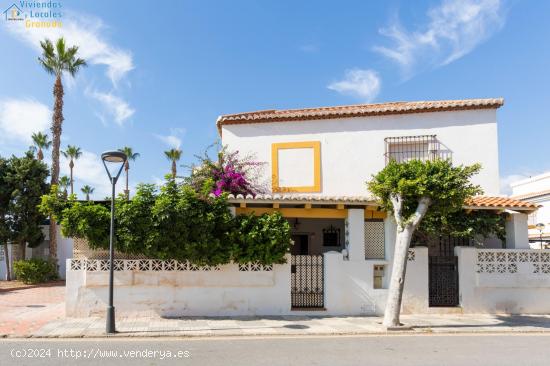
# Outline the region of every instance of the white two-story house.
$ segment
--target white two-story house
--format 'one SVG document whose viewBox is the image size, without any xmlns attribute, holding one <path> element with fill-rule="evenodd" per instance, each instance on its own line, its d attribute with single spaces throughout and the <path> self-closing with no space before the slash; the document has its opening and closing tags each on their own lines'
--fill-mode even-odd
<svg viewBox="0 0 550 366">
<path fill-rule="evenodd" d="M 459 240 L 441 235 L 419 242 L 409 251 L 402 309 L 404 313 L 459 312 L 470 313 L 550 313 L 550 251 L 529 249 L 527 217 L 538 209 L 536 204 L 499 195 L 497 109 L 503 105 L 503 99 L 474 99 L 470 100 L 406 102 L 285 110 L 271 110 L 219 116 L 217 123 L 223 144 L 242 154 L 254 154 L 257 160 L 265 162 L 260 173 L 266 192 L 252 196 L 228 196 L 234 214 L 260 214 L 277 211 L 290 222 L 294 244 L 287 262 L 268 265 L 258 263 L 230 264 L 210 268 L 167 260 L 137 258 L 115 261 L 116 303 L 117 311 L 133 313 L 142 311 L 171 316 L 293 315 L 300 314 L 331 315 L 379 315 L 384 312 L 393 257 L 396 229 L 394 220 L 367 191 L 366 182 L 392 159 L 403 161 L 414 159 L 451 159 L 454 164 L 482 164 L 482 170 L 473 180 L 484 189 L 484 194 L 464 203 L 465 211 L 488 210 L 505 218 L 506 237 L 504 242 L 495 238 L 483 240 Z M 106 261 L 102 259 L 78 258 L 67 262 L 67 316 L 86 316 L 103 313 L 108 293 Z"/>
<path fill-rule="evenodd" d="M 230 197 L 237 213 L 260 213 L 278 211 L 289 220 L 293 229 L 293 307 L 326 307 L 322 299 L 303 295 L 303 286 L 311 286 L 311 275 L 299 270 L 327 253 L 336 253 L 345 261 L 359 263 L 365 275 L 362 280 L 369 281 L 372 288 L 384 289 L 388 283 L 395 236 L 394 220 L 383 212 L 367 190 L 365 183 L 391 159 L 402 161 L 413 159 L 451 159 L 454 164 L 482 164 L 482 171 L 472 179 L 484 189 L 484 195 L 465 203 L 465 210 L 493 210 L 507 215 L 507 236 L 505 244 L 496 239 L 485 240 L 484 248 L 528 248 L 527 215 L 537 209 L 535 205 L 499 196 L 499 175 L 497 109 L 503 105 L 503 98 L 460 100 L 401 102 L 285 110 L 269 110 L 223 115 L 218 118 L 217 124 L 223 145 L 246 154 L 253 153 L 259 161 L 266 162 L 262 175 L 267 187 L 266 195 Z M 459 306 L 458 261 L 455 256 L 455 246 L 473 244 L 446 238 L 438 238 L 434 242 L 428 243 L 430 263 L 425 265 L 430 284 L 429 303 L 433 306 Z M 323 281 L 333 281 L 325 270 Z M 320 282 L 314 284 L 319 290 L 327 285 Z M 333 275 L 343 280 L 341 273 Z"/>
</svg>

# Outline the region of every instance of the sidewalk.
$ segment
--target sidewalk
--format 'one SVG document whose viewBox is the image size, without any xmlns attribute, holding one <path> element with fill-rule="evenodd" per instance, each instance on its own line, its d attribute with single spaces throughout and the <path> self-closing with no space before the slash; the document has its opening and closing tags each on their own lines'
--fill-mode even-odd
<svg viewBox="0 0 550 366">
<path fill-rule="evenodd" d="M 61 281 L 37 285 L 23 285 L 10 282 L 1 281 L 0 286 L 0 336 L 27 336 L 37 331 L 50 322 L 64 319 L 65 309 L 64 303 L 65 283 Z"/>
<path fill-rule="evenodd" d="M 271 336 L 290 335 L 346 335 L 369 334 L 388 334 L 381 324 L 382 319 L 378 317 L 322 317 L 300 316 L 285 316 L 281 317 L 194 318 L 164 319 L 156 317 L 150 318 L 117 318 L 117 337 L 175 337 L 247 336 L 256 335 Z M 401 333 L 413 334 L 442 333 L 529 333 L 550 332 L 550 316 L 507 316 L 485 315 L 429 315 L 402 316 L 402 323 L 411 326 L 413 330 L 391 331 L 390 334 Z M 93 317 L 91 318 L 56 320 L 27 335 L 33 337 L 105 337 L 105 318 Z"/>
</svg>

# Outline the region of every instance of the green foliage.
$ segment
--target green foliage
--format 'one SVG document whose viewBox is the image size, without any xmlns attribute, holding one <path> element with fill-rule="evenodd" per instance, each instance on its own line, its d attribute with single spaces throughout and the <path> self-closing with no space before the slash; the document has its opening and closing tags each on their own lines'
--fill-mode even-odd
<svg viewBox="0 0 550 366">
<path fill-rule="evenodd" d="M 57 279 L 57 271 L 55 263 L 52 261 L 42 259 L 32 258 L 34 259 L 14 261 L 13 268 L 14 273 L 17 279 L 27 284 L 32 284 L 41 283 Z"/>
<path fill-rule="evenodd" d="M 154 227 L 152 211 L 156 198 L 156 188 L 154 184 L 139 184 L 136 193 L 131 201 L 124 198 L 117 199 L 116 204 L 116 221 L 117 249 L 123 252 L 133 254 L 144 254 L 150 251 L 152 246 L 149 242 L 153 233 Z"/>
<path fill-rule="evenodd" d="M 443 217 L 461 210 L 466 198 L 482 193 L 481 187 L 471 183 L 470 178 L 482 168 L 478 163 L 471 166 L 453 166 L 450 161 L 446 160 L 425 161 L 413 160 L 401 163 L 392 160 L 384 169 L 374 176 L 367 184 L 370 191 L 379 198 L 384 208 L 389 211 L 393 212 L 392 195 L 401 197 L 403 204 L 401 215 L 404 222 L 408 222 L 414 213 L 421 198 L 425 197 L 431 200 L 429 215 Z"/>
<path fill-rule="evenodd" d="M 237 216 L 235 220 L 236 222 L 236 229 L 233 233 L 233 257 L 235 262 L 242 263 L 257 261 L 263 264 L 284 263 L 285 261 L 284 255 L 289 251 L 291 240 L 291 231 L 290 224 L 277 212 L 272 214 L 264 214 L 260 216 L 246 215 Z"/>
<path fill-rule="evenodd" d="M 60 222 L 62 218 L 62 213 L 64 209 L 71 207 L 74 202 L 74 199 L 67 199 L 66 192 L 61 191 L 57 185 L 51 185 L 49 193 L 42 196 L 38 208 L 41 213 L 46 216 L 52 216 L 56 221 Z"/>
<path fill-rule="evenodd" d="M 91 248 L 97 249 L 100 248 L 108 248 L 109 244 L 110 214 L 110 210 L 104 206 L 99 204 L 95 204 L 91 202 L 82 203 L 73 201 L 70 205 L 62 211 L 61 218 L 62 232 L 65 237 L 78 237 L 87 239 Z"/>
<path fill-rule="evenodd" d="M 170 177 L 158 193 L 154 184 L 139 184 L 136 193 L 131 201 L 122 196 L 116 200 L 115 220 L 116 234 L 115 250 L 125 253 L 145 255 L 150 258 L 186 260 L 199 265 L 214 265 L 227 263 L 232 260 L 240 263 L 252 261 L 258 261 L 264 264 L 282 263 L 290 245 L 290 227 L 287 221 L 278 214 L 266 215 L 259 217 L 233 217 L 230 213 L 225 195 L 214 197 L 202 195 L 189 186 L 177 183 Z M 55 212 L 56 218 L 61 222 L 63 234 L 68 237 L 77 237 L 86 238 L 93 249 L 107 249 L 109 244 L 110 209 L 105 206 L 90 202 L 83 203 L 72 200 L 56 203 L 64 197 L 54 190 L 50 195 L 44 197 L 41 209 L 45 212 Z"/>
<path fill-rule="evenodd" d="M 231 224 L 232 217 L 229 211 L 224 197 L 216 198 L 202 198 L 190 187 L 183 185 L 178 185 L 171 178 L 162 188 L 152 209 L 152 215 L 154 223 L 154 229 L 151 237 L 147 242 L 154 253 L 161 258 L 172 258 L 181 260 L 186 259 L 197 264 L 206 264 L 210 265 L 228 263 L 230 259 L 229 233 L 231 229 Z"/>
<path fill-rule="evenodd" d="M 35 159 L 31 152 L 27 152 L 25 156 L 21 157 L 12 156 L 8 163 L 7 174 L 5 178 L 7 186 L 10 191 L 10 199 L 8 207 L 9 218 L 11 230 L 11 240 L 20 243 L 28 243 L 29 247 L 34 247 L 40 244 L 43 240 L 43 234 L 40 226 L 43 222 L 45 218 L 38 208 L 41 201 L 41 197 L 47 192 L 48 188 L 46 181 L 49 174 L 49 170 L 45 164 Z"/>
<path fill-rule="evenodd" d="M 449 236 L 457 238 L 465 238 L 476 239 L 476 237 L 484 238 L 491 237 L 495 237 L 505 242 L 506 233 L 505 228 L 505 215 L 500 214 L 490 211 L 481 210 L 468 212 L 463 210 L 459 210 L 445 216 L 427 215 L 421 224 L 418 230 L 419 236 L 426 235 L 440 235 Z"/>
</svg>

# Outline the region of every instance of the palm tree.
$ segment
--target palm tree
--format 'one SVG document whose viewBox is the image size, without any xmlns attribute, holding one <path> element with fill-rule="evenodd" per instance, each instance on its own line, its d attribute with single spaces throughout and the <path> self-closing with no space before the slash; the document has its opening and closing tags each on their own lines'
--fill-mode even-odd
<svg viewBox="0 0 550 366">
<path fill-rule="evenodd" d="M 70 188 L 71 196 L 74 192 L 74 182 L 73 175 L 74 161 L 78 160 L 82 154 L 81 149 L 78 147 L 70 145 L 68 145 L 66 150 L 61 152 L 63 156 L 69 159 L 70 159 L 69 165 L 70 171 Z"/>
<path fill-rule="evenodd" d="M 181 157 L 182 151 L 179 149 L 174 148 L 164 152 L 166 158 L 172 162 L 171 173 L 172 171 L 172 177 L 176 179 L 177 171 L 177 162 Z"/>
<path fill-rule="evenodd" d="M 88 185 L 86 185 L 82 187 L 81 190 L 86 196 L 86 200 L 89 201 L 90 199 L 90 194 L 92 194 L 93 193 L 95 189 L 92 187 Z"/>
<path fill-rule="evenodd" d="M 70 184 L 70 178 L 66 176 L 61 176 L 58 183 L 58 187 L 63 190 L 64 195 L 67 196 L 67 190 Z"/>
<path fill-rule="evenodd" d="M 55 101 L 53 110 L 51 131 L 52 133 L 52 164 L 51 185 L 57 185 L 59 178 L 59 159 L 63 118 L 63 94 L 62 75 L 68 72 L 73 78 L 81 67 L 87 66 L 85 60 L 76 57 L 78 50 L 78 46 L 66 48 L 64 38 L 59 38 L 56 42 L 55 47 L 49 39 L 41 40 L 42 56 L 38 58 L 39 62 L 48 73 L 55 76 L 55 81 L 53 91 Z M 55 259 L 57 251 L 56 230 L 55 219 L 50 216 L 50 256 Z"/>
<path fill-rule="evenodd" d="M 126 175 L 126 187 L 125 194 L 127 199 L 129 199 L 129 175 L 130 161 L 135 161 L 140 155 L 138 152 L 134 153 L 132 148 L 127 146 L 123 147 L 125 148 L 119 149 L 119 151 L 124 153 L 127 157 L 124 168 Z"/>
<path fill-rule="evenodd" d="M 45 150 L 49 149 L 52 144 L 52 143 L 49 139 L 47 134 L 43 134 L 42 132 L 37 132 L 39 133 L 34 133 L 32 134 L 32 138 L 34 145 L 34 147 L 37 151 L 37 160 L 42 161 L 44 157 L 43 154 L 43 150 Z"/>
</svg>

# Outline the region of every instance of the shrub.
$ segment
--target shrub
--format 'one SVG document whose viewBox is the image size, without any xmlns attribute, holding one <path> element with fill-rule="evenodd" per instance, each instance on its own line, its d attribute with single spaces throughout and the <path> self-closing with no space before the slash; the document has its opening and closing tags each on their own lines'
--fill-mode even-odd
<svg viewBox="0 0 550 366">
<path fill-rule="evenodd" d="M 14 261 L 13 268 L 14 273 L 17 279 L 20 280 L 26 284 L 32 284 L 41 283 L 57 279 L 57 271 L 56 264 L 52 261 L 36 258 L 32 258 L 34 259 Z"/>
<path fill-rule="evenodd" d="M 280 213 L 276 212 L 271 214 L 264 214 L 260 216 L 248 215 L 240 215 L 235 218 L 236 226 L 232 237 L 233 247 L 232 256 L 234 261 L 238 263 L 257 262 L 268 265 L 274 263 L 285 263 L 285 255 L 289 250 L 291 243 L 291 229 L 287 220 Z"/>
<path fill-rule="evenodd" d="M 178 183 L 170 178 L 157 192 L 156 186 L 145 184 L 139 185 L 132 200 L 120 197 L 116 201 L 115 221 L 116 233 L 115 249 L 122 253 L 146 255 L 148 258 L 186 260 L 198 265 L 216 265 L 228 263 L 232 260 L 239 263 L 250 262 L 259 262 L 263 264 L 283 263 L 290 244 L 290 225 L 280 214 L 257 216 L 232 217 L 227 202 L 227 193 L 216 196 L 196 191 L 192 186 Z M 61 210 L 57 209 L 63 233 L 66 237 L 86 238 L 92 249 L 107 249 L 109 245 L 110 211 L 106 206 L 91 202 L 83 203 L 69 200 L 68 204 L 56 202 L 58 196 L 50 194 L 43 209 L 49 213 L 52 207 L 66 207 Z"/>
</svg>

